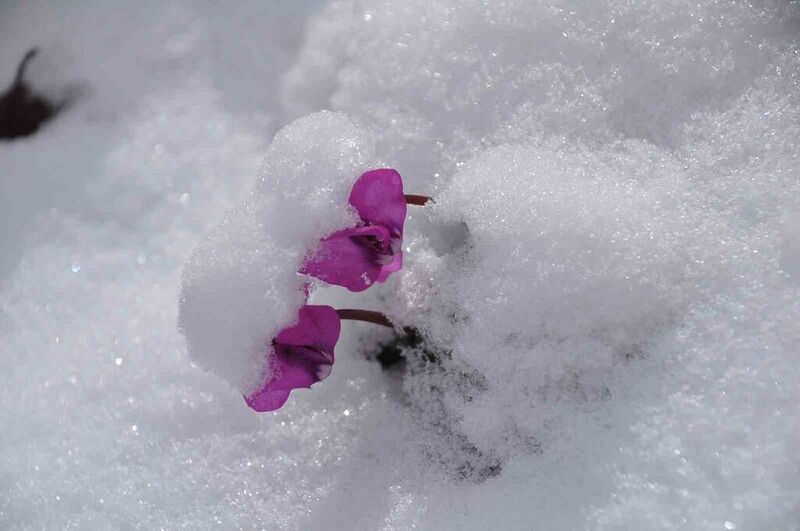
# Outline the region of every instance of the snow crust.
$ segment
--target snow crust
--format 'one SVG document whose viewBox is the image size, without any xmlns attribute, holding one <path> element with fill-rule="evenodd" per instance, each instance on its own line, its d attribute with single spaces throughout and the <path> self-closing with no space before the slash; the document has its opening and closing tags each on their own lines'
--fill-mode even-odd
<svg viewBox="0 0 800 531">
<path fill-rule="evenodd" d="M 583 2 L 366 0 L 325 2 L 88 4 L 79 8 L 27 2 L 0 5 L 0 75 L 11 76 L 25 48 L 42 47 L 30 81 L 45 93 L 81 92 L 74 106 L 32 138 L 0 145 L 0 527 L 4 529 L 253 529 L 800 529 L 800 111 L 799 10 L 793 2 Z M 240 396 L 260 371 L 258 348 L 301 303 L 296 266 L 308 242 L 353 221 L 340 208 L 360 170 L 389 165 L 403 174 L 407 192 L 434 195 L 435 205 L 409 208 L 402 272 L 358 296 L 336 288 L 315 290 L 312 303 L 385 310 L 401 325 L 419 328 L 424 343 L 408 350 L 405 370 L 383 371 L 371 358 L 390 332 L 345 322 L 332 376 L 270 415 L 247 410 Z"/>
</svg>

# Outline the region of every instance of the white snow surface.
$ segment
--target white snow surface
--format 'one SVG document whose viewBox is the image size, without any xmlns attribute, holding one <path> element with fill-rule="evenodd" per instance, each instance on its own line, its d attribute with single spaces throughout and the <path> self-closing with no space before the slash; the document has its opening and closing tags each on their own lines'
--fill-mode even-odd
<svg viewBox="0 0 800 531">
<path fill-rule="evenodd" d="M 8 81 L 27 47 L 41 47 L 30 73 L 32 85 L 49 94 L 80 93 L 74 104 L 35 136 L 0 144 L 0 527 L 6 529 L 800 529 L 800 107 L 800 5 L 782 0 L 711 2 L 361 0 L 312 2 L 4 3 L 0 7 L 0 72 Z M 309 390 L 297 390 L 278 413 L 256 414 L 240 398 L 263 369 L 258 349 L 302 304 L 296 266 L 317 237 L 353 222 L 344 206 L 350 184 L 365 168 L 398 168 L 409 192 L 434 195 L 434 205 L 408 208 L 403 272 L 359 295 L 322 287 L 311 302 L 384 310 L 399 324 L 419 328 L 425 349 L 409 350 L 406 370 L 384 371 L 371 357 L 391 333 L 360 323 L 344 323 L 332 375 Z"/>
</svg>

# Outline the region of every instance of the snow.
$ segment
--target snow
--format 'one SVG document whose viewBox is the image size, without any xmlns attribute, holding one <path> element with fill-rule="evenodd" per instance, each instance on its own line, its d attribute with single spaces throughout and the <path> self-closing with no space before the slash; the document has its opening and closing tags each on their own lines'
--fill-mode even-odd
<svg viewBox="0 0 800 531">
<path fill-rule="evenodd" d="M 193 253 L 184 271 L 179 322 L 188 344 L 190 356 L 200 365 L 210 369 L 230 382 L 246 396 L 260 388 L 269 369 L 264 350 L 279 331 L 296 320 L 297 312 L 305 300 L 303 284 L 310 280 L 296 273 L 302 262 L 323 236 L 356 223 L 356 219 L 346 206 L 354 175 L 359 175 L 376 164 L 368 134 L 344 115 L 323 111 L 295 121 L 278 133 L 267 152 L 262 175 L 257 186 L 240 207 L 228 214 Z"/>
<path fill-rule="evenodd" d="M 790 2 L 593 2 L 333 0 L 328 2 L 87 4 L 7 3 L 0 7 L 0 73 L 10 79 L 26 48 L 39 45 L 30 83 L 46 94 L 79 94 L 73 105 L 33 137 L 0 145 L 0 529 L 224 528 L 311 529 L 800 529 L 800 164 L 799 9 Z M 256 350 L 302 302 L 296 267 L 307 245 L 353 221 L 343 206 L 351 184 L 365 168 L 397 167 L 409 192 L 433 195 L 434 205 L 408 208 L 403 271 L 360 295 L 319 287 L 312 303 L 382 310 L 423 335 L 403 369 L 384 370 L 372 359 L 389 331 L 345 321 L 332 375 L 312 389 L 294 393 L 285 407 L 272 415 L 251 412 L 240 395 L 263 368 Z"/>
</svg>

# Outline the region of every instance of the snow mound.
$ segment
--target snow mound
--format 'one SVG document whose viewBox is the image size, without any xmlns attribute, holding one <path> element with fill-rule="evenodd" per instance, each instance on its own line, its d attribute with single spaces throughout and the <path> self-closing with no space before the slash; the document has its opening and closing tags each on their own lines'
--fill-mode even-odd
<svg viewBox="0 0 800 531">
<path fill-rule="evenodd" d="M 356 223 L 346 204 L 350 189 L 359 175 L 374 165 L 369 135 L 344 115 L 324 111 L 295 121 L 277 134 L 268 151 L 260 181 L 243 205 L 226 216 L 193 253 L 184 271 L 179 322 L 189 347 L 190 356 L 200 365 L 215 372 L 245 394 L 255 391 L 268 372 L 266 352 L 272 338 L 283 328 L 292 323 L 305 299 L 303 284 L 309 280 L 297 273 L 298 267 L 322 236 Z"/>
</svg>

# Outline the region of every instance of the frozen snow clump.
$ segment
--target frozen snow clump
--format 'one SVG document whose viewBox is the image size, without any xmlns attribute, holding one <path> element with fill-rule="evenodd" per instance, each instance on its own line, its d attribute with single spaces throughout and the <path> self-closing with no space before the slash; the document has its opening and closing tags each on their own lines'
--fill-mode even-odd
<svg viewBox="0 0 800 531">
<path fill-rule="evenodd" d="M 294 122 L 280 131 L 267 152 L 263 173 L 257 185 L 241 206 L 229 213 L 193 253 L 184 271 L 179 324 L 187 339 L 191 357 L 204 367 L 215 372 L 245 394 L 254 391 L 267 372 L 265 350 L 278 331 L 292 323 L 304 300 L 303 277 L 297 274 L 298 266 L 322 236 L 355 223 L 347 205 L 347 198 L 353 183 L 372 161 L 372 147 L 366 132 L 341 113 L 320 112 Z"/>
</svg>

